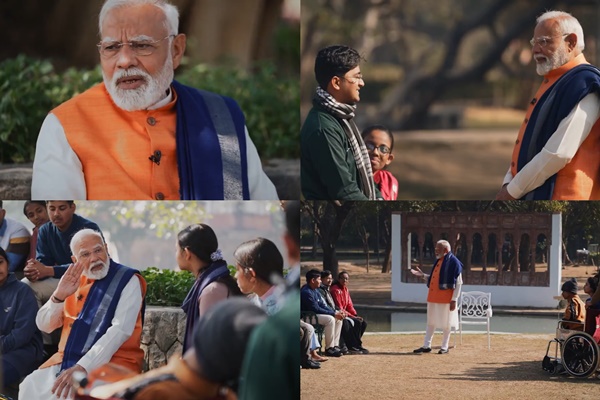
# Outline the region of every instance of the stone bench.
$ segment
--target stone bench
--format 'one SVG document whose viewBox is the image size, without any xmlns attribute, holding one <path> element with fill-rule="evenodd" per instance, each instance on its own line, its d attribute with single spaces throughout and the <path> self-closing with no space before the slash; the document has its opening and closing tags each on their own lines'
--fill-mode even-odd
<svg viewBox="0 0 600 400">
<path fill-rule="evenodd" d="M 141 346 L 145 353 L 144 364 L 144 371 L 165 365 L 171 356 L 182 354 L 184 334 L 185 335 L 186 316 L 182 309 L 178 307 L 168 307 L 146 306 L 144 325 L 141 338 Z"/>
</svg>

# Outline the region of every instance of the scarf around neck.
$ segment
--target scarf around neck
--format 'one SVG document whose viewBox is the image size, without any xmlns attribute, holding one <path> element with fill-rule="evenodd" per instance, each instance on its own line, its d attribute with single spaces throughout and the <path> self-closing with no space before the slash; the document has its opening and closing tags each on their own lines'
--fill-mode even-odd
<svg viewBox="0 0 600 400">
<path fill-rule="evenodd" d="M 193 331 L 197 321 L 200 318 L 198 304 L 198 300 L 204 289 L 208 285 L 223 276 L 229 275 L 229 271 L 227 267 L 227 262 L 223 260 L 217 260 L 211 264 L 199 274 L 187 295 L 181 307 L 186 314 L 186 333 L 184 337 L 183 351 L 185 352 L 191 345 L 191 341 L 193 340 Z"/>
<path fill-rule="evenodd" d="M 321 106 L 330 114 L 340 120 L 345 133 L 349 141 L 359 175 L 359 185 L 362 191 L 369 200 L 376 200 L 376 193 L 373 178 L 373 174 L 368 153 L 365 145 L 356 125 L 353 120 L 355 113 L 356 106 L 347 104 L 340 103 L 334 99 L 331 95 L 320 87 L 317 87 L 314 100 L 317 104 Z"/>
</svg>

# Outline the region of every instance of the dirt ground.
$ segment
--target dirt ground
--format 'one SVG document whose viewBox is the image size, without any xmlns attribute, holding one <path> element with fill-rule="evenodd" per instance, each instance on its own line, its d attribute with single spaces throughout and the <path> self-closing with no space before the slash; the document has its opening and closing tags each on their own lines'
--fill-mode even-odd
<svg viewBox="0 0 600 400">
<path fill-rule="evenodd" d="M 541 363 L 548 342 L 554 335 L 493 335 L 491 339 L 491 350 L 487 350 L 487 339 L 485 335 L 463 335 L 463 344 L 451 349 L 448 355 L 437 355 L 441 334 L 434 335 L 432 354 L 414 355 L 412 350 L 422 345 L 423 335 L 399 335 L 364 335 L 362 344 L 371 351 L 369 355 L 347 355 L 340 358 L 332 358 L 321 364 L 321 370 L 301 370 L 301 396 L 302 400 L 323 399 L 333 400 L 374 399 L 515 399 L 598 399 L 598 378 L 576 379 L 566 375 L 552 376 L 542 370 Z"/>
<path fill-rule="evenodd" d="M 388 169 L 399 181 L 399 200 L 435 199 L 472 200 L 493 199 L 500 188 L 509 165 L 518 129 L 498 130 L 429 131 L 395 132 L 394 159 Z"/>
</svg>

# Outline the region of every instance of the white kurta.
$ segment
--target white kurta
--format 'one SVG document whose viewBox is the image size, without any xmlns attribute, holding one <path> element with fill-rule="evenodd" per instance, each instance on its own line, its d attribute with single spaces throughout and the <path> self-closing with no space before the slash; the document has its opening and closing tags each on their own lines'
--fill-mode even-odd
<svg viewBox="0 0 600 400">
<path fill-rule="evenodd" d="M 436 327 L 434 329 L 443 329 L 458 328 L 458 303 L 454 311 L 450 311 L 450 303 L 433 303 L 427 302 L 427 325 Z M 462 275 L 461 273 L 457 279 L 456 288 L 455 288 L 451 299 L 456 302 L 460 294 L 462 283 Z"/>
<path fill-rule="evenodd" d="M 142 297 L 141 288 L 138 277 L 134 275 L 124 288 L 116 308 L 115 314 L 107 331 L 77 363 L 89 373 L 95 369 L 109 362 L 112 357 L 124 342 L 132 335 L 142 303 Z M 56 375 L 60 369 L 60 364 L 48 368 L 38 369 L 26 377 L 19 387 L 19 400 L 53 400 L 58 398 L 50 392 L 56 379 Z M 55 303 L 50 300 L 38 311 L 36 322 L 39 329 L 45 332 L 50 332 L 62 325 L 64 303 Z"/>
</svg>

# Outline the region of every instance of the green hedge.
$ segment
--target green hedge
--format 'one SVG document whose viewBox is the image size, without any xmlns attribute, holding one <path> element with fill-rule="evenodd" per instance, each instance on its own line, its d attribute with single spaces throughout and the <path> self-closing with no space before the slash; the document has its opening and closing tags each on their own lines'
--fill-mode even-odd
<svg viewBox="0 0 600 400">
<path fill-rule="evenodd" d="M 194 275 L 187 271 L 176 271 L 165 269 L 159 269 L 155 267 L 151 267 L 141 272 L 147 283 L 146 302 L 147 305 L 163 306 L 181 306 L 188 292 L 192 286 L 195 280 Z M 231 276 L 235 275 L 235 266 L 230 265 L 228 266 Z"/>
<path fill-rule="evenodd" d="M 274 64 L 264 63 L 256 66 L 251 73 L 234 67 L 216 67 L 201 65 L 191 67 L 176 76 L 184 84 L 230 96 L 237 100 L 246 116 L 249 132 L 262 158 L 298 158 L 300 121 L 299 110 L 299 79 L 277 78 Z M 61 73 L 56 72 L 50 61 L 19 56 L 0 63 L 0 92 L 2 96 L 0 103 L 0 163 L 29 162 L 33 160 L 36 139 L 43 120 L 51 109 L 102 80 L 100 69 L 86 70 L 69 69 Z"/>
</svg>

